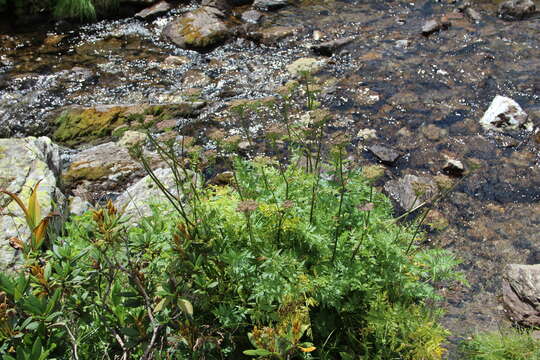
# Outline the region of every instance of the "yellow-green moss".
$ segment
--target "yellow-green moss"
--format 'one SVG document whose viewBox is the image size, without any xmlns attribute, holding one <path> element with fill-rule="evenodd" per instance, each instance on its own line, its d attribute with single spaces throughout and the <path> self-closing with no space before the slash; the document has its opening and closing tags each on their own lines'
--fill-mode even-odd
<svg viewBox="0 0 540 360">
<path fill-rule="evenodd" d="M 91 143 L 98 139 L 111 135 L 112 131 L 127 122 L 126 117 L 122 116 L 123 107 L 113 107 L 103 111 L 99 111 L 94 108 L 80 109 L 68 111 L 64 112 L 56 121 L 57 127 L 52 136 L 55 141 L 68 145 L 76 145 L 82 143 Z"/>
</svg>

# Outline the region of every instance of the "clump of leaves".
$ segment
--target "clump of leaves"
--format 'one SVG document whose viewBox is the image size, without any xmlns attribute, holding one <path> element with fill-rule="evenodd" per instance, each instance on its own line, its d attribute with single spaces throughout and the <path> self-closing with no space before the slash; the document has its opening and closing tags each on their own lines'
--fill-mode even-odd
<svg viewBox="0 0 540 360">
<path fill-rule="evenodd" d="M 0 190 L 0 192 L 5 194 L 12 198 L 22 211 L 23 211 L 27 227 L 30 233 L 30 237 L 29 242 L 19 238 L 12 238 L 10 241 L 11 246 L 16 249 L 21 250 L 26 254 L 38 251 L 42 246 L 46 238 L 48 224 L 52 217 L 58 215 L 55 213 L 51 213 L 43 217 L 41 215 L 41 205 L 38 196 L 38 190 L 40 182 L 39 180 L 34 186 L 30 194 L 27 205 L 18 195 L 5 190 Z"/>
</svg>

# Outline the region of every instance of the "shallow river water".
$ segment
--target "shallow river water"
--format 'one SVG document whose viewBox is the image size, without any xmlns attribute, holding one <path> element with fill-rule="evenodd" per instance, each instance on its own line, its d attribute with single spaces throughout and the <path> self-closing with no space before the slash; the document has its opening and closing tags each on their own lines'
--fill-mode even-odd
<svg viewBox="0 0 540 360">
<path fill-rule="evenodd" d="M 540 123 L 540 16 L 512 23 L 497 19 L 495 2 L 475 2 L 474 8 L 483 16 L 479 24 L 454 11 L 457 5 L 444 1 L 307 1 L 298 6 L 292 6 L 267 14 L 259 28 L 287 27 L 288 36 L 267 45 L 238 36 L 211 51 L 203 53 L 179 49 L 161 39 L 161 29 L 176 15 L 191 8 L 186 7 L 150 22 L 129 18 L 76 27 L 59 24 L 33 28 L 28 25 L 22 29 L 0 28 L 0 136 L 47 135 L 49 115 L 68 104 L 166 103 L 185 99 L 193 93 L 210 103 L 196 121 L 218 118 L 227 101 L 275 95 L 277 89 L 291 78 L 284 67 L 300 57 L 314 57 L 309 45 L 314 43 L 313 34 L 318 30 L 326 41 L 351 36 L 354 40 L 328 59 L 328 63 L 317 77 L 324 86 L 322 104 L 331 110 L 339 124 L 355 136 L 361 128 L 376 130 L 376 139 L 356 141 L 355 160 L 364 165 L 376 161 L 363 147 L 372 143 L 387 143 L 404 154 L 394 166 L 386 167 L 386 180 L 410 173 L 439 175 L 447 155 L 481 168 L 466 178 L 438 208 L 450 223 L 446 231 L 430 234 L 430 241 L 452 250 L 459 257 L 471 287 L 440 289 L 446 299 L 444 324 L 459 338 L 477 330 L 496 329 L 505 316 L 499 299 L 502 268 L 508 263 L 540 263 L 540 137 L 530 133 L 491 134 L 483 130 L 478 121 L 496 94 L 511 97 L 520 104 L 534 122 Z M 451 19 L 452 27 L 428 37 L 421 35 L 421 27 L 427 19 L 446 14 Z M 164 61 L 170 54 L 182 57 L 173 64 Z"/>
</svg>

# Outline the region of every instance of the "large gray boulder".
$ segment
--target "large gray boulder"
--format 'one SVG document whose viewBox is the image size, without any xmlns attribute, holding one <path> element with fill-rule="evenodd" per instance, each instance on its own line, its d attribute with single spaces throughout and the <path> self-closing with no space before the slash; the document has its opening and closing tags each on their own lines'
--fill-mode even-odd
<svg viewBox="0 0 540 360">
<path fill-rule="evenodd" d="M 21 139 L 0 139 L 0 189 L 8 191 L 19 196 L 26 206 L 31 192 L 37 182 L 41 181 L 38 190 L 38 197 L 41 207 L 41 215 L 45 216 L 54 210 L 63 210 L 65 198 L 57 186 L 57 177 L 60 171 L 61 165 L 58 147 L 47 137 L 30 137 Z M 0 217 L 0 271 L 9 267 L 17 262 L 18 254 L 9 244 L 9 239 L 16 237 L 25 242 L 29 237 L 30 232 L 26 225 L 24 214 L 15 201 L 7 195 L 0 194 L 0 207 L 2 211 Z"/>
<path fill-rule="evenodd" d="M 224 21 L 225 14 L 217 8 L 208 6 L 203 6 L 201 8 L 188 12 L 169 23 L 163 30 L 163 36 L 170 41 L 182 48 L 188 48 L 203 49 L 218 45 L 229 37 L 230 32 Z"/>
<path fill-rule="evenodd" d="M 531 0 L 508 0 L 500 4 L 498 10 L 498 15 L 502 18 L 506 20 L 518 20 L 526 18 L 534 14 L 536 10 L 535 3 Z"/>
<path fill-rule="evenodd" d="M 511 319 L 516 322 L 526 326 L 540 326 L 540 264 L 532 265 L 508 264 L 504 270 L 502 288 L 504 305 Z"/>
</svg>

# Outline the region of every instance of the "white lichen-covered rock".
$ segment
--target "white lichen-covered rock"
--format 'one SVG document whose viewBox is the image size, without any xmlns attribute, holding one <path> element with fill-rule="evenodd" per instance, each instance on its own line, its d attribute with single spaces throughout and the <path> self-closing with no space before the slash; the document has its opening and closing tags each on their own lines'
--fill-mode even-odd
<svg viewBox="0 0 540 360">
<path fill-rule="evenodd" d="M 512 99 L 504 96 L 497 95 L 493 100 L 491 104 L 479 122 L 487 130 L 500 131 L 523 129 L 531 131 L 533 126 L 531 122 L 528 121 L 528 115 L 522 109 L 519 104 Z"/>
<path fill-rule="evenodd" d="M 38 190 L 38 197 L 41 207 L 42 217 L 55 210 L 64 210 L 64 197 L 57 185 L 57 177 L 60 171 L 61 165 L 58 147 L 47 137 L 30 137 L 21 139 L 0 139 L 0 189 L 8 191 L 18 195 L 26 205 L 31 192 L 37 182 L 41 181 Z M 15 236 L 26 241 L 30 234 L 27 228 L 22 210 L 9 196 L 2 194 L 0 198 L 0 207 L 2 211 L 0 218 L 0 270 L 4 269 L 15 263 L 18 259 L 16 251 L 9 244 L 9 239 Z"/>
<path fill-rule="evenodd" d="M 118 209 L 122 209 L 125 217 L 131 222 L 136 222 L 140 219 L 148 216 L 152 214 L 151 205 L 166 205 L 167 208 L 172 208 L 172 206 L 168 206 L 167 198 L 149 175 L 143 178 L 127 189 L 115 200 L 115 205 Z M 154 171 L 156 176 L 170 193 L 176 197 L 182 199 L 183 195 L 181 187 L 179 193 L 172 170 L 168 168 L 161 168 Z M 189 191 L 188 181 L 198 181 L 196 176 L 189 170 L 187 178 L 183 173 L 179 174 L 181 183 L 186 185 L 184 187 L 185 191 Z"/>
</svg>

